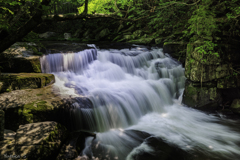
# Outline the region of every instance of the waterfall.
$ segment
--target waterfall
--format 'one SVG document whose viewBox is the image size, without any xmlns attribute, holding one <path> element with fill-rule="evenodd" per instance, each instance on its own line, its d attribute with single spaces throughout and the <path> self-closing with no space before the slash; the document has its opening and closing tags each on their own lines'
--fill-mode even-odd
<svg viewBox="0 0 240 160">
<path fill-rule="evenodd" d="M 41 61 L 42 71 L 46 73 L 53 73 L 56 77 L 56 81 L 55 85 L 60 88 L 61 95 L 67 94 L 76 97 L 81 101 L 81 97 L 87 97 L 91 102 L 92 106 L 87 107 L 76 101 L 73 105 L 74 108 L 71 113 L 73 126 L 76 131 L 82 129 L 97 133 L 96 138 L 90 137 L 86 138 L 85 148 L 81 154 L 93 158 L 99 157 L 107 155 L 107 153 L 98 154 L 98 151 L 93 151 L 92 146 L 99 146 L 108 149 L 109 157 L 114 157 L 111 159 L 126 159 L 130 160 L 141 151 L 148 152 L 154 155 L 154 150 L 143 140 L 147 137 L 139 136 L 139 132 L 158 137 L 170 144 L 173 144 L 186 151 L 195 151 L 203 153 L 204 155 L 222 159 L 233 159 L 240 155 L 240 149 L 238 144 L 240 141 L 239 133 L 227 126 L 220 123 L 224 120 L 181 105 L 181 98 L 184 88 L 185 81 L 184 68 L 175 60 L 170 57 L 163 54 L 161 49 L 153 48 L 150 50 L 136 46 L 135 48 L 118 50 L 112 49 L 105 50 L 101 49 L 90 49 L 75 53 L 62 53 L 45 55 L 41 57 Z"/>
</svg>

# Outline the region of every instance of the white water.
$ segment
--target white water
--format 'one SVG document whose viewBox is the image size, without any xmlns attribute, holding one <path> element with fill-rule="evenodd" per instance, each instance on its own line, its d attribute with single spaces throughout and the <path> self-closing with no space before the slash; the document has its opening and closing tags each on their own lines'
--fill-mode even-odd
<svg viewBox="0 0 240 160">
<path fill-rule="evenodd" d="M 126 130 L 134 130 L 143 131 L 161 138 L 167 142 L 178 146 L 187 151 L 195 151 L 200 152 L 209 157 L 213 157 L 221 159 L 236 159 L 240 154 L 240 147 L 236 144 L 240 142 L 240 134 L 221 124 L 223 120 L 183 106 L 180 103 L 181 95 L 183 91 L 185 82 L 184 69 L 180 64 L 169 57 L 164 56 L 160 49 L 152 49 L 150 52 L 138 47 L 131 50 L 127 49 L 119 50 L 98 50 L 97 52 L 93 49 L 71 54 L 54 54 L 41 57 L 42 72 L 54 73 L 56 77 L 56 84 L 60 89 L 61 94 L 70 95 L 74 97 L 80 97 L 84 96 L 89 98 L 93 104 L 93 108 L 87 108 L 77 104 L 73 104 L 76 108 L 72 114 L 74 129 L 82 129 L 82 123 L 87 126 L 89 131 L 97 132 L 97 140 L 106 148 L 111 152 L 112 159 L 126 159 L 131 160 L 133 156 L 144 150 L 146 152 L 154 152 L 154 150 L 142 141 L 144 140 L 134 133 L 130 136 L 123 131 Z M 86 139 L 86 146 L 82 154 L 87 156 L 98 157 L 97 151 L 93 152 L 90 146 L 93 145 L 93 138 L 90 137 Z"/>
</svg>

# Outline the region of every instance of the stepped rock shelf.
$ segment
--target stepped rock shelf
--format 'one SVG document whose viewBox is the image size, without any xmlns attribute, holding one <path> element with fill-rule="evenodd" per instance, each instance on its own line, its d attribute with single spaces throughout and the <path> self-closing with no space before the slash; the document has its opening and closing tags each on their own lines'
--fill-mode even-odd
<svg viewBox="0 0 240 160">
<path fill-rule="evenodd" d="M 49 85 L 55 82 L 55 79 L 53 74 L 35 73 L 2 73 L 0 76 L 0 83 L 1 81 L 0 88 L 0 93 L 2 92 L 14 90 L 25 89 L 32 89 L 41 88 L 45 86 Z"/>
</svg>

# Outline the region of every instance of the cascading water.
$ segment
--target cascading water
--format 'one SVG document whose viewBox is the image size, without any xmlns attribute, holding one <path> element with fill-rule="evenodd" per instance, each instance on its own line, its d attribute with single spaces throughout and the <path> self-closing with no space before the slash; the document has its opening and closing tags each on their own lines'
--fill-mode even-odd
<svg viewBox="0 0 240 160">
<path fill-rule="evenodd" d="M 142 152 L 147 152 L 153 155 L 156 151 L 143 140 L 147 137 L 152 136 L 158 137 L 170 144 L 174 144 L 183 150 L 190 152 L 195 151 L 200 152 L 207 157 L 211 157 L 217 159 L 236 159 L 240 154 L 240 135 L 225 125 L 219 124 L 224 120 L 186 107 L 181 106 L 181 97 L 184 87 L 185 80 L 184 73 L 184 68 L 176 61 L 162 53 L 161 49 L 153 49 L 149 50 L 136 46 L 135 48 L 118 50 L 104 50 L 90 49 L 76 53 L 66 54 L 54 54 L 44 55 L 41 59 L 42 72 L 55 74 L 56 78 L 56 85 L 61 88 L 61 93 L 71 95 L 77 97 L 88 97 L 92 103 L 92 107 L 85 107 L 77 102 L 73 104 L 72 121 L 75 130 L 79 130 L 83 129 L 97 133 L 96 138 L 88 137 L 85 143 L 85 148 L 81 154 L 92 158 L 113 159 L 132 159 Z M 141 136 L 140 131 L 149 136 Z M 100 149 L 98 148 L 105 148 L 106 152 Z M 84 129 L 82 123 L 84 123 Z"/>
</svg>

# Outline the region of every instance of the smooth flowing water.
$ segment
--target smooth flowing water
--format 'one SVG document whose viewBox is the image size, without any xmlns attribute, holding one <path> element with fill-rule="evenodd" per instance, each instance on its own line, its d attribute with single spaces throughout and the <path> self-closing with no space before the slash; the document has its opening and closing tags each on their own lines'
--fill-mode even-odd
<svg viewBox="0 0 240 160">
<path fill-rule="evenodd" d="M 222 123 L 235 123 L 235 122 L 215 117 L 193 109 L 181 105 L 181 100 L 185 82 L 184 69 L 181 64 L 170 57 L 163 54 L 162 50 L 157 48 L 148 49 L 135 45 L 133 48 L 120 50 L 112 49 L 105 50 L 101 49 L 90 49 L 75 53 L 64 54 L 64 53 L 44 55 L 41 60 L 42 71 L 46 73 L 53 73 L 56 77 L 56 81 L 55 85 L 59 87 L 62 95 L 70 95 L 73 97 L 88 97 L 92 103 L 92 107 L 87 107 L 77 102 L 73 104 L 74 109 L 71 113 L 73 128 L 76 130 L 86 130 L 97 133 L 96 138 L 88 137 L 85 143 L 85 148 L 80 155 L 91 158 L 108 159 L 125 159 L 130 160 L 135 159 L 136 155 L 140 155 L 144 152 L 153 155 L 157 151 L 145 141 L 146 137 L 158 137 L 168 143 L 176 146 L 190 153 L 200 153 L 209 159 L 230 159 L 237 160 L 240 155 L 240 134 L 235 130 Z M 149 136 L 140 136 L 139 132 L 149 134 Z"/>
</svg>

